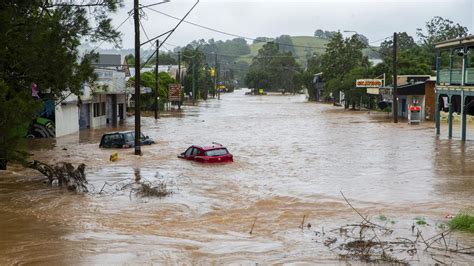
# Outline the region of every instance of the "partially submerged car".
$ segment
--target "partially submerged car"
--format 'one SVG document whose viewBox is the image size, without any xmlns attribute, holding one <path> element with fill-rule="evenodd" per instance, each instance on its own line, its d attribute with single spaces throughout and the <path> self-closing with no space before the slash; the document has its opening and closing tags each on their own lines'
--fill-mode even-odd
<svg viewBox="0 0 474 266">
<path fill-rule="evenodd" d="M 135 132 L 131 131 L 126 131 L 122 132 L 117 132 L 105 133 L 102 137 L 101 141 L 99 145 L 100 148 L 129 148 L 134 147 L 135 141 Z M 141 145 L 150 145 L 156 143 L 152 139 L 142 133 L 141 134 Z"/>
<path fill-rule="evenodd" d="M 229 153 L 226 147 L 222 145 L 217 143 L 213 143 L 212 145 L 204 146 L 191 145 L 185 152 L 181 153 L 178 157 L 183 159 L 197 161 L 195 162 L 210 163 L 233 162 L 233 155 Z"/>
</svg>

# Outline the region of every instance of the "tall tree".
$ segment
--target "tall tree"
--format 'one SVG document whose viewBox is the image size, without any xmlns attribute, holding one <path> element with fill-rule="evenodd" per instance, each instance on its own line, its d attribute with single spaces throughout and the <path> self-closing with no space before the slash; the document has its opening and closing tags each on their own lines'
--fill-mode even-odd
<svg viewBox="0 0 474 266">
<path fill-rule="evenodd" d="M 295 82 L 295 76 L 302 71 L 297 63 L 291 52 L 281 52 L 277 43 L 272 42 L 268 42 L 259 50 L 257 55 L 253 59 L 245 79 L 247 86 L 254 88 L 262 88 L 270 91 L 293 92 L 297 91 L 299 88 Z"/>
<path fill-rule="evenodd" d="M 195 48 L 191 45 L 188 45 L 182 50 L 183 60 L 187 67 L 186 72 L 186 76 L 184 77 L 183 84 L 185 89 L 185 93 L 190 94 L 192 93 L 193 83 L 194 78 L 195 91 L 194 91 L 196 99 L 200 99 L 201 98 L 205 100 L 207 99 L 209 93 L 213 91 L 213 84 L 212 79 L 210 75 L 209 66 L 206 62 L 206 56 L 199 48 Z"/>
<path fill-rule="evenodd" d="M 274 42 L 279 44 L 279 50 L 282 52 L 290 52 L 294 55 L 296 55 L 296 51 L 293 45 L 293 40 L 292 42 L 291 36 L 287 35 L 282 35 L 278 37 L 277 37 Z"/>
<path fill-rule="evenodd" d="M 121 4 L 119 0 L 83 0 L 79 4 L 71 1 L 63 1 L 35 0 L 27 1 L 5 0 L 0 3 L 0 87 L 2 87 L 0 95 L 0 132 L 0 159 L 9 160 L 19 160 L 25 158 L 22 151 L 21 142 L 27 130 L 27 126 L 41 107 L 41 100 L 34 100 L 31 96 L 31 87 L 34 82 L 39 90 L 40 95 L 54 99 L 60 99 L 65 91 L 70 91 L 80 96 L 83 82 L 93 83 L 96 78 L 91 64 L 95 54 L 91 52 L 81 56 L 78 50 L 81 40 L 88 40 L 92 42 L 107 41 L 119 46 L 120 42 L 120 35 L 112 26 L 109 14 L 116 11 Z"/>
<path fill-rule="evenodd" d="M 417 29 L 417 35 L 420 39 L 423 46 L 428 49 L 434 49 L 434 44 L 441 41 L 463 37 L 468 36 L 468 28 L 463 26 L 448 19 L 443 18 L 439 16 L 435 16 L 435 17 L 426 23 L 426 32 L 421 29 Z"/>
<path fill-rule="evenodd" d="M 417 45 L 415 42 L 413 37 L 409 35 L 405 32 L 399 32 L 397 35 L 397 47 L 399 51 L 403 51 L 411 49 L 417 47 Z M 393 39 L 390 38 L 390 39 L 383 41 L 380 46 L 379 52 L 382 58 L 391 58 L 393 55 Z"/>
<path fill-rule="evenodd" d="M 342 33 L 338 32 L 331 36 L 330 42 L 326 46 L 326 50 L 321 59 L 321 66 L 325 82 L 325 92 L 327 97 L 331 92 L 336 99 L 339 91 L 344 91 L 347 97 L 351 95 L 346 93 L 355 86 L 355 79 L 353 80 L 354 75 L 352 75 L 355 68 L 369 69 L 370 65 L 366 56 L 363 56 L 362 50 L 365 46 L 355 34 L 350 38 L 343 39 Z M 346 82 L 351 79 L 353 82 Z M 348 74 L 350 78 L 347 80 Z M 361 71 L 357 71 L 358 74 Z"/>
</svg>

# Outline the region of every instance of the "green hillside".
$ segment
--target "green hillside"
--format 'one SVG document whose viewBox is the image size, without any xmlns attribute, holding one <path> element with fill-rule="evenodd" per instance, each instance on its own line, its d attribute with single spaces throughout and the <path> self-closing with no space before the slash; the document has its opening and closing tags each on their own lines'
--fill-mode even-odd
<svg viewBox="0 0 474 266">
<path fill-rule="evenodd" d="M 329 40 L 316 37 L 308 36 L 292 36 L 291 38 L 294 45 L 297 46 L 306 46 L 304 47 L 295 47 L 297 60 L 301 65 L 305 65 L 306 59 L 306 55 L 315 52 L 320 54 L 324 53 L 325 45 Z M 258 54 L 258 50 L 262 48 L 265 43 L 261 42 L 263 43 L 250 44 L 250 48 L 251 52 L 250 54 L 244 55 L 238 58 L 237 61 L 244 61 L 250 63 L 252 58 Z"/>
<path fill-rule="evenodd" d="M 317 37 L 309 36 L 291 36 L 292 41 L 295 46 L 297 60 L 300 65 L 304 66 L 306 63 L 306 56 L 314 53 L 323 54 L 325 50 L 325 46 L 330 40 Z M 250 64 L 253 57 L 258 54 L 258 50 L 266 43 L 262 43 L 250 44 L 250 54 L 244 55 L 239 57 L 236 61 L 244 61 Z M 371 49 L 367 48 L 363 51 L 365 55 L 369 55 L 369 58 L 377 58 L 377 55 L 373 52 L 374 48 Z"/>
</svg>

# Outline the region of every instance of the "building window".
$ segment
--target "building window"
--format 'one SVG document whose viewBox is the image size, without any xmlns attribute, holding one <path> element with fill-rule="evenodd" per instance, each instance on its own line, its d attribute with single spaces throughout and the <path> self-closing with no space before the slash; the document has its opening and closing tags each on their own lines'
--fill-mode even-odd
<svg viewBox="0 0 474 266">
<path fill-rule="evenodd" d="M 103 102 L 101 104 L 101 114 L 102 116 L 106 115 L 106 104 L 107 103 Z"/>
<path fill-rule="evenodd" d="M 98 117 L 100 115 L 100 111 L 99 110 L 100 106 L 99 103 L 94 103 L 93 106 L 93 115 L 94 117 Z"/>
</svg>

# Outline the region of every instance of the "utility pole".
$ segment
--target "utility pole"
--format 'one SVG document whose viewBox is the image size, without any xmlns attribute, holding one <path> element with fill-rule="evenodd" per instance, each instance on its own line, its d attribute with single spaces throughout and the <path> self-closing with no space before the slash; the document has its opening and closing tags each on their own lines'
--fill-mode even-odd
<svg viewBox="0 0 474 266">
<path fill-rule="evenodd" d="M 140 103 L 140 54 L 140 35 L 139 7 L 139 0 L 134 0 L 134 20 L 135 42 L 135 108 L 134 106 L 135 112 L 135 155 L 141 155 L 141 143 L 140 139 L 141 135 L 140 128 L 141 130 L 140 117 L 140 110 L 141 112 Z"/>
<path fill-rule="evenodd" d="M 159 41 L 157 38 L 156 43 L 156 57 L 155 76 L 155 95 L 154 93 L 155 100 L 155 104 L 154 108 L 155 114 L 155 119 L 158 119 L 159 117 L 159 105 L 158 98 L 159 80 L 159 69 L 158 71 L 159 65 Z"/>
<path fill-rule="evenodd" d="M 196 96 L 195 95 L 195 72 L 196 74 L 195 69 L 195 55 L 192 59 L 192 64 L 193 70 L 192 68 L 193 73 L 192 86 L 193 105 L 195 105 Z"/>
<path fill-rule="evenodd" d="M 220 99 L 220 96 L 218 91 L 217 82 L 217 72 L 218 74 L 217 65 L 217 51 L 215 54 L 214 74 L 214 79 L 215 93 L 218 93 L 218 99 Z"/>
<path fill-rule="evenodd" d="M 181 83 L 181 51 L 178 51 L 178 72 L 176 76 L 177 77 L 177 81 L 180 85 Z"/>
<path fill-rule="evenodd" d="M 178 66 L 177 81 L 180 86 L 180 91 L 181 89 L 181 51 L 178 51 Z M 180 110 L 181 104 L 179 100 L 178 105 L 178 110 Z"/>
<path fill-rule="evenodd" d="M 394 32 L 393 39 L 393 109 L 394 123 L 398 123 L 398 102 L 397 81 L 397 34 L 398 33 Z"/>
</svg>

